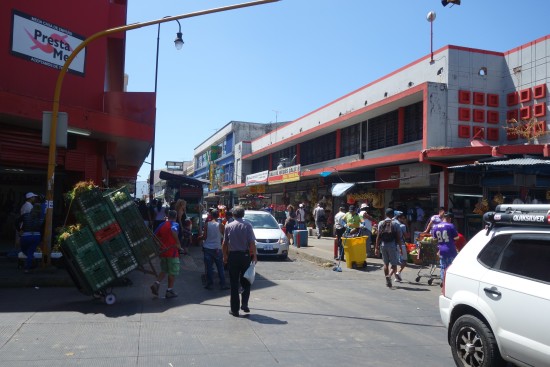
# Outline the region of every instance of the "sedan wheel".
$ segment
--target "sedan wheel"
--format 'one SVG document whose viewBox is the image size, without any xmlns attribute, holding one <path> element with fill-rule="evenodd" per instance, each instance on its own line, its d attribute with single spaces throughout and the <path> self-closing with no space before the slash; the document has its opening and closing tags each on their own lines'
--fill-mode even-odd
<svg viewBox="0 0 550 367">
<path fill-rule="evenodd" d="M 462 367 L 485 367 L 502 366 L 504 363 L 502 359 L 493 333 L 484 322 L 472 315 L 464 315 L 456 320 L 451 330 L 451 347 L 453 357 L 457 366 Z"/>
</svg>

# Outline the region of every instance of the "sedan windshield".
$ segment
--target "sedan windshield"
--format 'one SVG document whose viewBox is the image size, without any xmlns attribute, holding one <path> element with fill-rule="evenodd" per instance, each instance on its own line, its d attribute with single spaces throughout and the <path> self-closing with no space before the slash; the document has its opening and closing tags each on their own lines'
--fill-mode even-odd
<svg viewBox="0 0 550 367">
<path fill-rule="evenodd" d="M 248 221 L 252 224 L 253 228 L 264 229 L 277 229 L 279 228 L 278 224 L 272 215 L 268 214 L 246 213 L 244 219 Z"/>
</svg>

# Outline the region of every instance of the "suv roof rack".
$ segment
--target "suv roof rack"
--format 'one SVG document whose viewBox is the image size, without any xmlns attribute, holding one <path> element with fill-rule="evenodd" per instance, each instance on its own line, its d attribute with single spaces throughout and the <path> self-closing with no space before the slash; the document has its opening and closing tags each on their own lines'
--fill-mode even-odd
<svg viewBox="0 0 550 367">
<path fill-rule="evenodd" d="M 487 234 L 497 225 L 517 226 L 526 225 L 550 226 L 550 205 L 526 204 L 501 204 L 496 207 L 495 211 L 484 213 L 483 220 L 487 225 Z"/>
<path fill-rule="evenodd" d="M 538 213 L 547 212 L 550 210 L 550 204 L 501 204 L 496 207 L 495 211 L 500 213 L 504 212 L 507 213 L 518 212 L 525 213 L 529 213 L 540 212 Z"/>
</svg>

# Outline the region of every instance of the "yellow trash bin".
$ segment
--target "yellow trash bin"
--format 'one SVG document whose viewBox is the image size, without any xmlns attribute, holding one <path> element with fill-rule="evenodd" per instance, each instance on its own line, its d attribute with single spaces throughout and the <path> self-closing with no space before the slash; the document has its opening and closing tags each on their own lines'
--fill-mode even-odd
<svg viewBox="0 0 550 367">
<path fill-rule="evenodd" d="M 360 237 L 356 237 L 342 238 L 344 249 L 344 255 L 346 260 L 346 264 L 347 268 L 366 268 L 367 264 L 366 244 L 367 242 L 368 236 L 362 236 Z"/>
</svg>

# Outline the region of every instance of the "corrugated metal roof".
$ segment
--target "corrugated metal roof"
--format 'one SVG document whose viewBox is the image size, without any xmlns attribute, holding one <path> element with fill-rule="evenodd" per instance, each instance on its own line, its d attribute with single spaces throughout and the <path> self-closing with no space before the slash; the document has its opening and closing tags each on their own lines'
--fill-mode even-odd
<svg viewBox="0 0 550 367">
<path fill-rule="evenodd" d="M 485 162 L 475 162 L 474 164 L 454 166 L 449 167 L 449 169 L 471 168 L 475 167 L 486 166 L 523 166 L 542 165 L 546 165 L 550 166 L 550 160 L 546 160 L 534 158 L 513 158 L 513 159 Z"/>
</svg>

